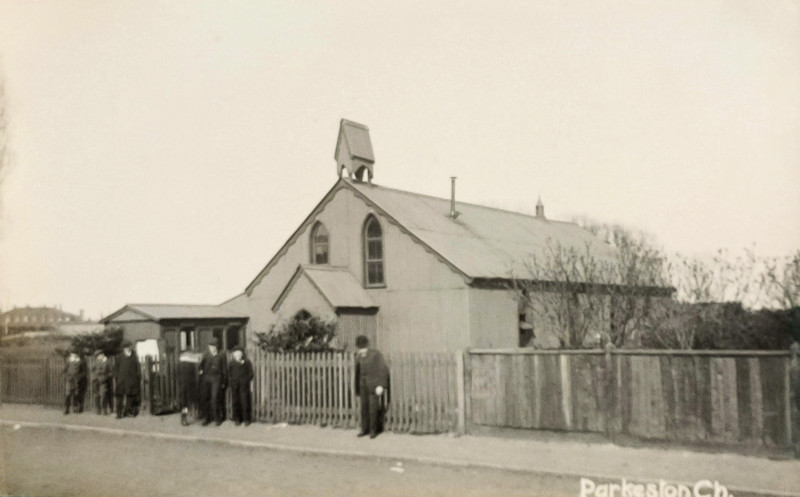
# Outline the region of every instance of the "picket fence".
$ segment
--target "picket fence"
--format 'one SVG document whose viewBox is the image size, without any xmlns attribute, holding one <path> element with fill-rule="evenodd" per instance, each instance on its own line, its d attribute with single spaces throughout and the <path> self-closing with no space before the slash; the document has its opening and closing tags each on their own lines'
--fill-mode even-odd
<svg viewBox="0 0 800 497">
<path fill-rule="evenodd" d="M 355 389 L 355 359 L 353 354 L 338 352 L 308 353 L 279 353 L 257 350 L 250 352 L 256 374 L 253 387 L 254 412 L 256 420 L 273 423 L 280 422 L 314 424 L 337 427 L 354 428 L 360 424 L 360 411 Z M 391 372 L 389 391 L 383 396 L 386 407 L 385 429 L 400 432 L 427 433 L 455 431 L 459 413 L 457 389 L 459 383 L 456 354 L 444 353 L 391 353 L 384 356 Z"/>
</svg>

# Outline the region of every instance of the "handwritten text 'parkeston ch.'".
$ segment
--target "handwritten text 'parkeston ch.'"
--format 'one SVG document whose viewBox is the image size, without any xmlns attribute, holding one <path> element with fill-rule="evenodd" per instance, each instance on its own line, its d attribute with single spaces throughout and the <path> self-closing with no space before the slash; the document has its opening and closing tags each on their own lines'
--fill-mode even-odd
<svg viewBox="0 0 800 497">
<path fill-rule="evenodd" d="M 579 497 L 734 497 L 725 486 L 716 481 L 704 480 L 698 481 L 692 485 L 674 484 L 661 480 L 657 483 L 638 483 L 624 478 L 618 483 L 598 483 L 588 478 L 580 478 L 580 492 Z"/>
</svg>

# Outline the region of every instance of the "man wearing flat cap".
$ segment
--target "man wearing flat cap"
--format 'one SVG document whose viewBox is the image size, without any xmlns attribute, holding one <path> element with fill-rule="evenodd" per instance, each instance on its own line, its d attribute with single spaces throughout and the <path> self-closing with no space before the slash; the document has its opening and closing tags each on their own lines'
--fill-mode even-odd
<svg viewBox="0 0 800 497">
<path fill-rule="evenodd" d="M 141 373 L 140 364 L 130 341 L 124 340 L 121 344 L 122 350 L 117 356 L 115 367 L 115 377 L 116 383 L 115 388 L 117 419 L 127 416 L 136 416 L 138 412 L 140 389 Z"/>
<path fill-rule="evenodd" d="M 388 399 L 389 391 L 389 370 L 381 353 L 377 350 L 369 347 L 369 340 L 365 335 L 357 336 L 356 343 L 358 350 L 356 354 L 355 385 L 355 393 L 360 397 L 361 407 L 361 429 L 359 437 L 369 434 L 370 438 L 375 438 L 383 428 L 383 419 L 384 409 L 383 405 L 384 393 Z"/>
<path fill-rule="evenodd" d="M 251 422 L 251 406 L 250 383 L 254 377 L 254 373 L 252 363 L 244 354 L 242 347 L 238 346 L 233 349 L 232 353 L 233 357 L 229 364 L 229 386 L 231 390 L 232 402 L 232 419 L 238 427 L 243 421 L 247 427 Z"/>
<path fill-rule="evenodd" d="M 215 337 L 209 341 L 208 349 L 204 354 L 200 364 L 199 371 L 203 398 L 204 410 L 206 419 L 202 426 L 208 426 L 213 420 L 218 427 L 223 422 L 223 409 L 221 393 L 227 385 L 227 361 L 225 355 L 218 350 L 219 344 L 219 340 Z"/>
</svg>

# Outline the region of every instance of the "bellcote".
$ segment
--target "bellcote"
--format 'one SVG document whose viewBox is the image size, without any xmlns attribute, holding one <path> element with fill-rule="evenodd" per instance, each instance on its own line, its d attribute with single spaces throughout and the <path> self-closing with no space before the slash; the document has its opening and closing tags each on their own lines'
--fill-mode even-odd
<svg viewBox="0 0 800 497">
<path fill-rule="evenodd" d="M 334 157 L 336 161 L 337 175 L 341 178 L 343 169 L 347 170 L 348 178 L 361 182 L 364 178 L 364 172 L 367 172 L 367 181 L 371 182 L 373 175 L 374 155 L 369 134 L 369 130 L 367 126 L 355 122 L 341 119 L 339 133 Z"/>
</svg>

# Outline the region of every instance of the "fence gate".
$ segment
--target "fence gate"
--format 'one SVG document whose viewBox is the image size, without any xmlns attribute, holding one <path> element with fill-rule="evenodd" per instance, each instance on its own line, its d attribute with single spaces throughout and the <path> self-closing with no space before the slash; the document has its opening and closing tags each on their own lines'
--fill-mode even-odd
<svg viewBox="0 0 800 497">
<path fill-rule="evenodd" d="M 179 396 L 177 366 L 177 358 L 173 355 L 167 354 L 157 358 L 146 356 L 145 367 L 142 384 L 143 388 L 141 394 L 142 400 L 147 402 L 150 414 L 165 414 L 179 410 Z"/>
</svg>

